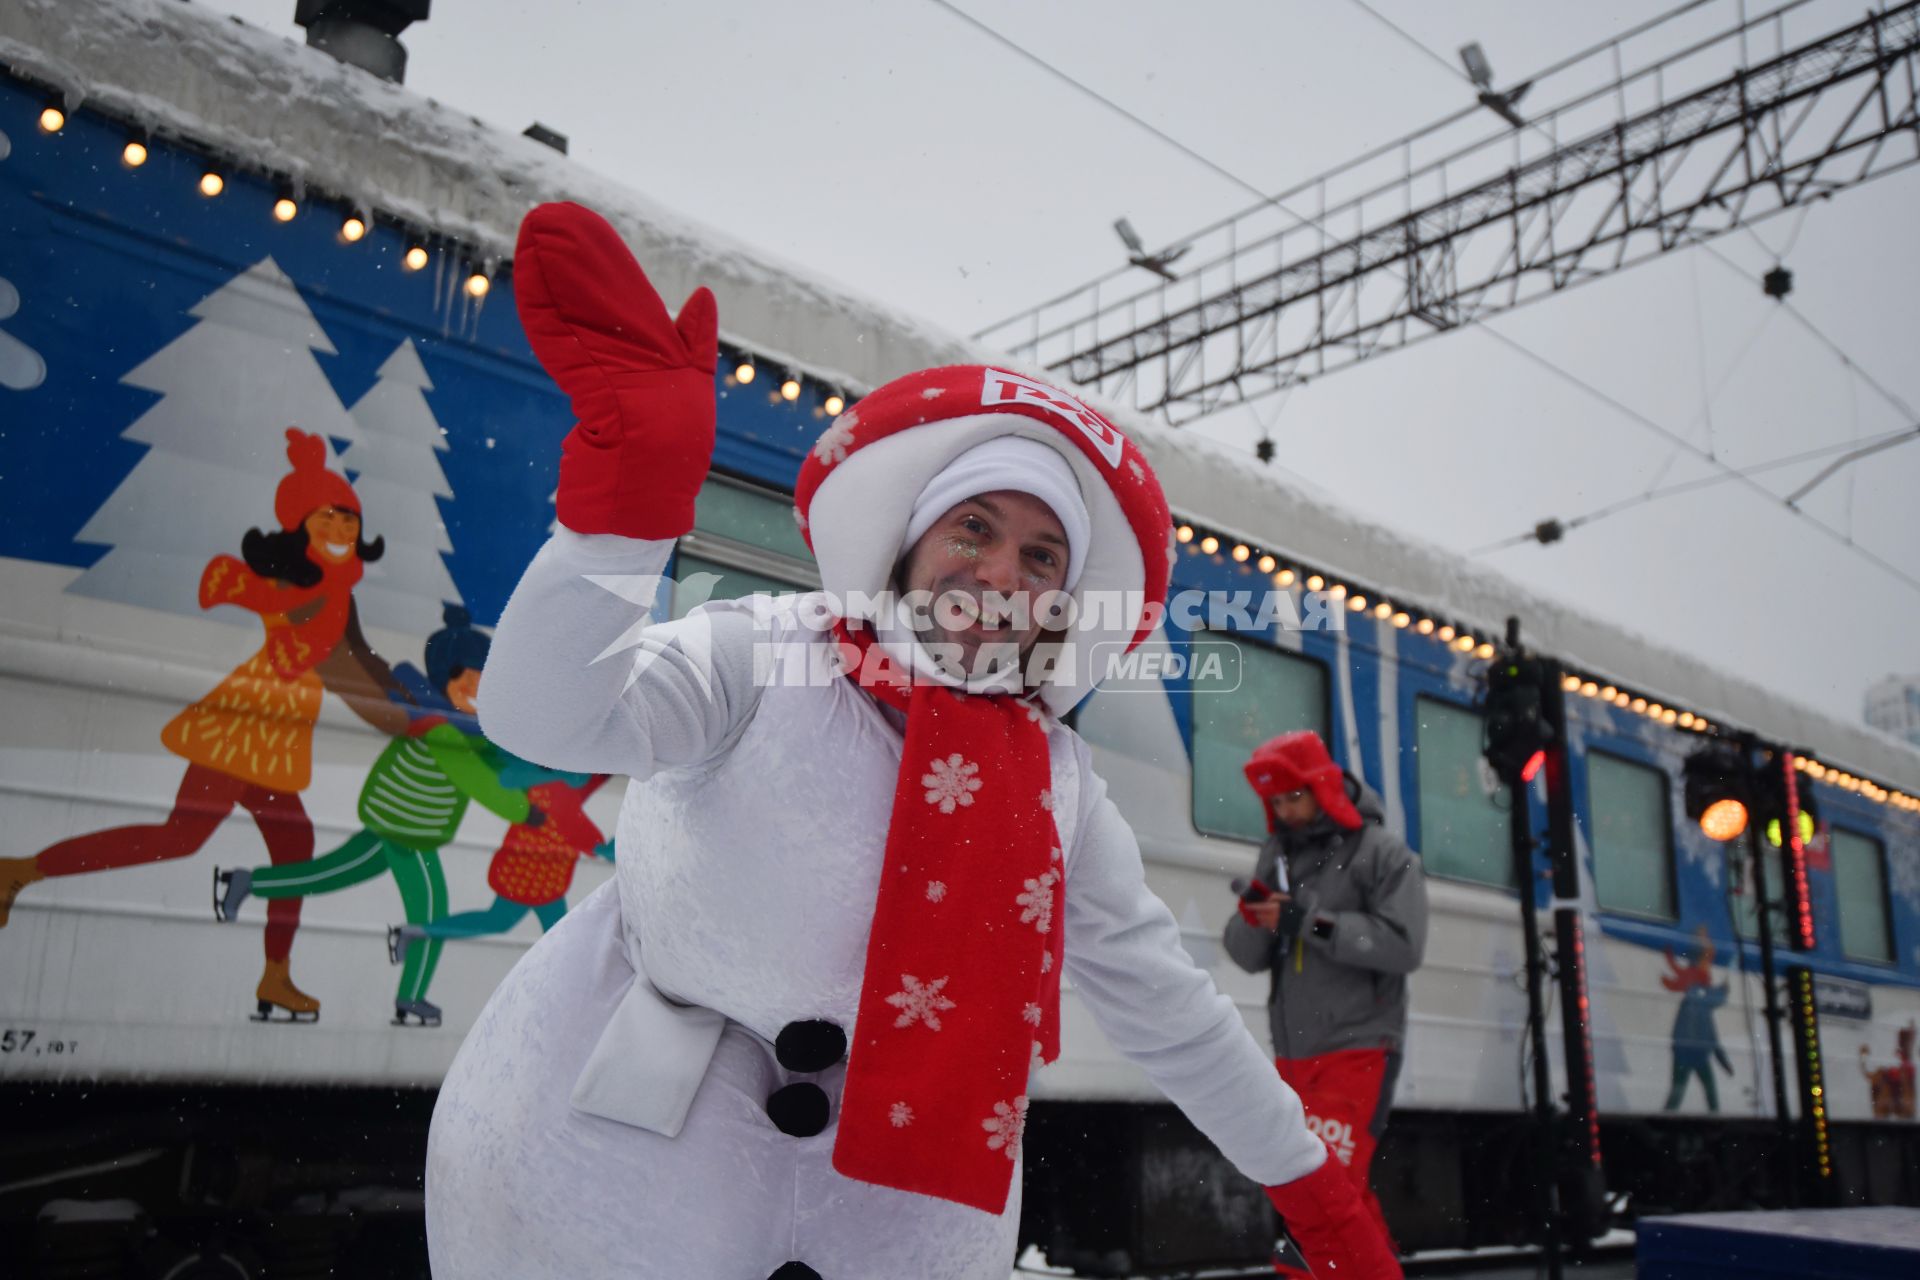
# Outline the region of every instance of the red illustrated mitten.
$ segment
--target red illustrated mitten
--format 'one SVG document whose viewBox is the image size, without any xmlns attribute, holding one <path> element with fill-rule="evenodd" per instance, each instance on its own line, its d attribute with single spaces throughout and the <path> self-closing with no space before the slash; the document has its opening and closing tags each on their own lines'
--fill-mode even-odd
<svg viewBox="0 0 1920 1280">
<path fill-rule="evenodd" d="M 1403 1272 L 1380 1226 L 1366 1210 L 1346 1167 L 1330 1154 L 1317 1170 L 1290 1183 L 1266 1188 L 1268 1196 L 1284 1219 L 1287 1232 L 1310 1265 L 1315 1280 L 1402 1280 Z"/>
<path fill-rule="evenodd" d="M 554 203 L 537 206 L 521 223 L 513 265 L 517 310 L 535 356 L 570 400 L 577 422 L 564 441 L 557 504 L 560 523 L 580 534 L 610 533 L 653 540 L 677 537 L 693 527 L 695 497 L 707 473 L 714 443 L 717 310 L 713 294 L 702 286 L 689 295 L 676 323 L 615 229 L 596 213 L 574 203 Z"/>
<path fill-rule="evenodd" d="M 528 797 L 546 816 L 545 826 L 562 840 L 570 852 L 587 855 L 606 838 L 584 811 L 582 792 L 558 781 L 533 785 L 527 788 Z"/>
</svg>

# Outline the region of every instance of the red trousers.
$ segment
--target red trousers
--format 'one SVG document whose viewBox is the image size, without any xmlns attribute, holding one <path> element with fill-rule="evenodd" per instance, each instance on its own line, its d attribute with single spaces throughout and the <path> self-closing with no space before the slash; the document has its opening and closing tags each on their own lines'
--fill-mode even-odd
<svg viewBox="0 0 1920 1280">
<path fill-rule="evenodd" d="M 1276 1058 L 1276 1066 L 1284 1081 L 1299 1095 L 1305 1110 L 1308 1128 L 1321 1138 L 1332 1157 L 1347 1168 L 1366 1207 L 1391 1239 L 1380 1205 L 1369 1184 L 1369 1167 L 1385 1124 L 1396 1065 L 1385 1048 L 1338 1051 L 1301 1059 Z"/>
<path fill-rule="evenodd" d="M 255 820 L 274 865 L 311 860 L 314 846 L 313 830 L 298 793 L 270 791 L 199 764 L 190 764 L 179 786 L 173 810 L 163 823 L 120 827 L 71 838 L 46 848 L 35 860 L 40 873 L 52 877 L 87 873 L 186 857 L 200 849 L 236 805 L 245 808 Z M 300 915 L 301 898 L 270 900 L 263 947 L 268 960 L 287 960 Z"/>
</svg>

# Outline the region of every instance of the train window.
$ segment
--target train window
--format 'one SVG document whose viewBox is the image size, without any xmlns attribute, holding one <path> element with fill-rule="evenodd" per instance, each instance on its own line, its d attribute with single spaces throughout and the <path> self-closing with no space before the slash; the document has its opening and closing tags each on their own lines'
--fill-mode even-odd
<svg viewBox="0 0 1920 1280">
<path fill-rule="evenodd" d="M 1667 920 L 1676 919 L 1673 861 L 1667 775 L 1657 769 L 1596 751 L 1587 752 L 1589 833 L 1598 903 L 1604 909 Z"/>
<path fill-rule="evenodd" d="M 1231 641 L 1222 633 L 1207 633 L 1210 643 L 1233 642 L 1239 647 L 1242 679 L 1232 694 L 1210 694 L 1202 690 L 1193 696 L 1192 799 L 1194 827 L 1205 833 L 1257 842 L 1266 839 L 1267 825 L 1259 800 L 1248 784 L 1243 769 L 1254 748 L 1270 738 L 1291 730 L 1310 729 L 1329 739 L 1327 670 L 1316 661 L 1256 644 Z"/>
<path fill-rule="evenodd" d="M 1475 711 L 1423 695 L 1416 700 L 1416 749 L 1418 772 L 1419 849 L 1428 874 L 1504 887 L 1514 885 L 1509 810 L 1505 791 L 1489 774 L 1482 755 L 1484 717 Z"/>
<path fill-rule="evenodd" d="M 758 592 L 773 594 L 791 593 L 798 588 L 795 583 L 683 553 L 675 561 L 670 617 L 678 619 L 704 601 L 734 599 Z M 719 581 L 710 583 L 696 575 L 716 575 Z"/>
<path fill-rule="evenodd" d="M 1760 895 L 1756 894 L 1752 883 L 1751 848 L 1749 834 L 1745 833 L 1724 846 L 1729 863 L 1726 879 L 1734 923 L 1741 938 L 1757 938 Z M 1784 898 L 1784 859 L 1781 851 L 1769 845 L 1762 859 L 1765 879 L 1764 901 L 1778 905 Z M 1776 913 L 1771 919 L 1776 943 L 1780 940 L 1780 915 Z"/>
<path fill-rule="evenodd" d="M 1839 934 L 1842 952 L 1846 957 L 1889 964 L 1894 958 L 1884 851 L 1878 840 L 1834 827 L 1830 832 L 1830 846 L 1839 917 Z"/>
<path fill-rule="evenodd" d="M 807 563 L 813 559 L 795 522 L 792 499 L 784 495 L 739 484 L 722 477 L 710 477 L 696 498 L 695 530 Z"/>
<path fill-rule="evenodd" d="M 695 530 L 681 538 L 674 566 L 670 615 L 677 619 L 706 599 L 731 599 L 756 592 L 783 593 L 818 586 L 817 570 L 794 521 L 791 498 L 775 491 L 761 489 L 714 475 L 703 486 L 696 500 Z M 701 574 L 718 575 L 718 582 L 694 577 Z"/>
</svg>

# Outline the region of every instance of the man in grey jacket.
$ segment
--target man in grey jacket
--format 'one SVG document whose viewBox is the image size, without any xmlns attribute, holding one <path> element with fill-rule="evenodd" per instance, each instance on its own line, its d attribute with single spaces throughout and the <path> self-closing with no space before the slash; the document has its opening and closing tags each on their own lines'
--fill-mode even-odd
<svg viewBox="0 0 1920 1280">
<path fill-rule="evenodd" d="M 1271 833 L 1257 859 L 1255 875 L 1224 935 L 1225 949 L 1243 970 L 1271 973 L 1270 1023 L 1277 1068 L 1302 1099 L 1310 1127 L 1347 1167 L 1367 1205 L 1385 1226 L 1367 1171 L 1387 1119 L 1405 1037 L 1408 975 L 1421 964 L 1427 928 L 1427 895 L 1418 856 L 1387 828 L 1378 795 L 1335 763 L 1317 734 L 1301 730 L 1272 739 L 1256 750 L 1245 769 L 1250 783 L 1263 800 Z"/>
</svg>

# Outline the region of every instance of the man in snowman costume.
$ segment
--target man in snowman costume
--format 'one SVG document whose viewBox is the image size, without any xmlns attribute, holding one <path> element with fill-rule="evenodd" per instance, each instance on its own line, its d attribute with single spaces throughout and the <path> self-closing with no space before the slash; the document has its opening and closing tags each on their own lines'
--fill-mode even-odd
<svg viewBox="0 0 1920 1280">
<path fill-rule="evenodd" d="M 1070 395 L 1014 372 L 975 366 L 927 370 L 879 387 L 824 432 L 799 474 L 796 510 L 822 571 L 822 594 L 713 603 L 678 622 L 646 627 L 634 585 L 656 580 L 692 518 L 714 441 L 715 301 L 698 289 L 674 321 L 610 225 L 577 205 L 547 205 L 523 223 L 515 263 L 518 308 L 536 356 L 570 398 L 578 421 L 563 447 L 556 533 L 524 574 L 497 628 L 480 715 L 490 740 L 545 767 L 631 776 L 619 821 L 617 876 L 534 945 L 489 1001 L 443 1084 L 429 1142 L 427 1218 L 434 1272 L 447 1280 L 613 1277 L 699 1280 L 1007 1280 L 1016 1244 L 1021 1139 L 1030 1070 L 1057 1053 L 1063 972 L 1104 1031 L 1275 1202 L 1317 1274 L 1362 1280 L 1401 1275 L 1382 1237 L 1229 1001 L 1181 950 L 1175 920 L 1145 885 L 1138 847 L 1077 736 L 1057 719 L 1091 691 L 1093 659 L 1144 640 L 1169 582 L 1169 520 L 1159 485 L 1131 441 Z"/>
</svg>

